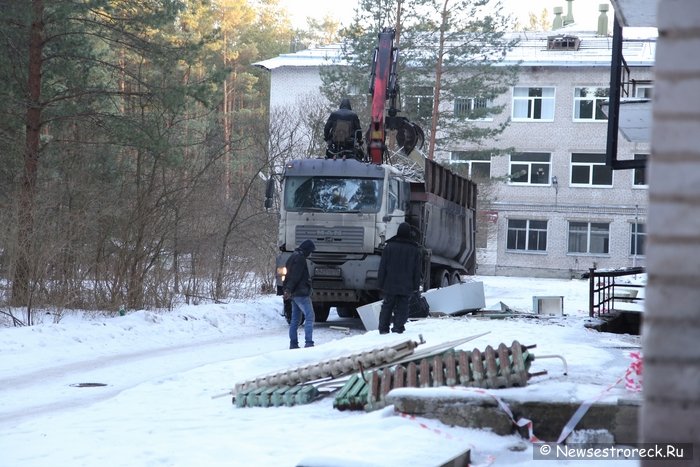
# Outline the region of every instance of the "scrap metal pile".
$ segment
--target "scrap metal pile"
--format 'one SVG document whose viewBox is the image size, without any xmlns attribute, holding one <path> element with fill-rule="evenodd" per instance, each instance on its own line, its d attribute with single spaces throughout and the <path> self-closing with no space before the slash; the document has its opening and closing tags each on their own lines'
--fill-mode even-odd
<svg viewBox="0 0 700 467">
<path fill-rule="evenodd" d="M 487 346 L 483 352 L 477 349 L 471 351 L 457 350 L 453 348 L 485 334 L 480 334 L 415 352 L 416 347 L 423 343 L 408 340 L 393 345 L 332 359 L 263 376 L 237 384 L 231 392 L 236 407 L 253 407 L 290 406 L 309 403 L 325 395 L 339 390 L 334 402 L 334 407 L 340 410 L 373 410 L 386 406 L 385 399 L 388 392 L 395 388 L 414 387 L 466 386 L 484 388 L 502 388 L 526 385 L 530 377 L 529 368 L 535 357 L 529 350 L 535 346 L 523 346 L 515 340 L 510 347 L 502 343 L 495 348 Z"/>
<path fill-rule="evenodd" d="M 526 347 L 515 341 L 509 347 L 502 343 L 495 349 L 489 346 L 482 352 L 475 348 L 471 351 L 459 351 L 449 350 L 441 354 L 375 370 L 368 374 L 354 375 L 335 398 L 334 407 L 340 410 L 350 409 L 359 410 L 373 410 L 386 406 L 385 397 L 392 389 L 407 387 L 422 388 L 459 385 L 463 386 L 495 389 L 526 385 L 530 375 L 528 371 L 534 356 L 527 350 L 535 346 Z"/>
</svg>

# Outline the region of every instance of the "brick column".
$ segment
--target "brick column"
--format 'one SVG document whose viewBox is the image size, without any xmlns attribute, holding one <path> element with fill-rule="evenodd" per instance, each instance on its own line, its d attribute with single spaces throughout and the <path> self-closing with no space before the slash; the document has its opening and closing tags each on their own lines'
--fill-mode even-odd
<svg viewBox="0 0 700 467">
<path fill-rule="evenodd" d="M 644 403 L 641 416 L 640 437 L 645 442 L 694 442 L 694 461 L 680 462 L 672 465 L 700 465 L 700 2 L 696 0 L 659 0 L 657 20 L 660 35 L 657 44 L 653 112 L 652 153 L 649 168 L 649 202 L 647 268 L 649 278 L 646 290 L 646 306 L 642 334 L 644 354 Z M 642 465 L 659 465 L 652 462 L 642 462 Z"/>
</svg>

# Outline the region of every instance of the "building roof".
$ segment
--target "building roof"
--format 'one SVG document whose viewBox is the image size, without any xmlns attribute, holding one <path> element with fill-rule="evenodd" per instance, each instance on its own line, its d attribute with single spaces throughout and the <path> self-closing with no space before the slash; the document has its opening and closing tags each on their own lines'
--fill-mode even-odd
<svg viewBox="0 0 700 467">
<path fill-rule="evenodd" d="M 611 0 L 617 18 L 621 25 L 625 27 L 656 27 L 657 23 L 656 16 L 657 4 L 657 0 Z"/>
<path fill-rule="evenodd" d="M 586 66 L 611 67 L 612 36 L 597 36 L 592 32 L 577 31 L 570 26 L 555 31 L 512 33 L 507 37 L 520 39 L 518 45 L 507 54 L 503 64 L 519 64 L 523 66 L 565 66 L 569 67 Z M 254 63 L 253 65 L 269 70 L 284 67 L 315 67 L 332 64 L 342 64 L 340 57 L 341 48 L 339 44 L 299 51 L 295 53 L 283 54 L 270 59 Z M 657 32 L 655 28 L 626 28 L 623 49 L 626 62 L 630 66 L 653 66 L 655 58 L 655 47 Z M 560 35 L 575 36 L 580 39 L 579 50 L 547 50 L 547 37 Z"/>
<path fill-rule="evenodd" d="M 276 57 L 254 63 L 253 65 L 264 69 L 271 70 L 282 67 L 315 67 L 323 65 L 328 65 L 332 63 L 340 63 L 340 58 L 341 46 L 338 44 L 308 49 L 292 53 L 282 54 Z"/>
</svg>

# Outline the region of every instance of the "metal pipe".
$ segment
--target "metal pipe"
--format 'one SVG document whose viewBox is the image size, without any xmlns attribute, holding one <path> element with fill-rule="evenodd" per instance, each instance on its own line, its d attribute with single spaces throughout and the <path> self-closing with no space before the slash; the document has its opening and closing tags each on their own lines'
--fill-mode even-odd
<svg viewBox="0 0 700 467">
<path fill-rule="evenodd" d="M 536 355 L 535 358 L 536 360 L 550 358 L 557 358 L 561 360 L 564 366 L 564 375 L 568 375 L 568 366 L 566 361 L 564 357 L 560 355 Z"/>
</svg>

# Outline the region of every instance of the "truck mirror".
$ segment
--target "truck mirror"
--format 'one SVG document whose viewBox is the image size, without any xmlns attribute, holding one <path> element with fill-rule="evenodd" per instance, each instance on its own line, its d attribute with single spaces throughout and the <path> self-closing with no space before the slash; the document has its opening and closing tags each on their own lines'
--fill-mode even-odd
<svg viewBox="0 0 700 467">
<path fill-rule="evenodd" d="M 273 199 L 275 188 L 275 183 L 274 179 L 271 175 L 267 182 L 267 186 L 266 186 L 264 206 L 267 210 L 268 209 L 272 208 L 273 204 Z"/>
</svg>

